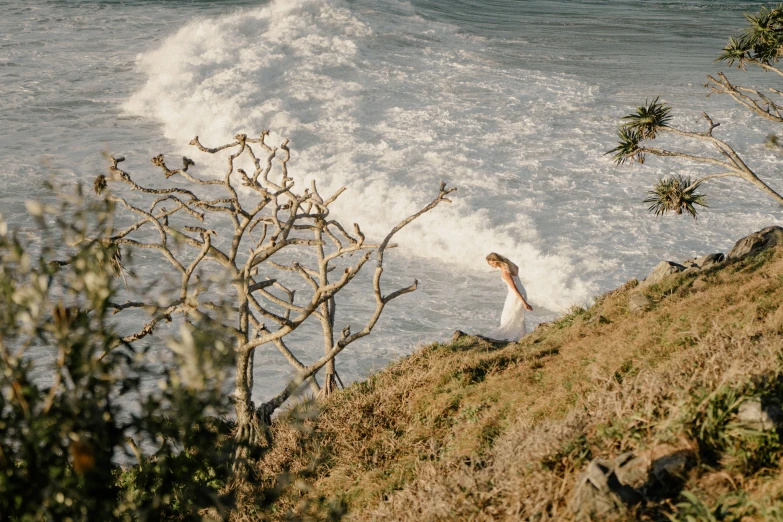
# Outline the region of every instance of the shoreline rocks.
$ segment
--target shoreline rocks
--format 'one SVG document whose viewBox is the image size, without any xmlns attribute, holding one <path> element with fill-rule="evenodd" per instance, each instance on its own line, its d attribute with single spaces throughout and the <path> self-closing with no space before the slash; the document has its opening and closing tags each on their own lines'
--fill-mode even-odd
<svg viewBox="0 0 783 522">
<path fill-rule="evenodd" d="M 682 272 L 698 272 L 717 265 L 727 261 L 739 259 L 746 256 L 758 254 L 765 250 L 783 245 L 783 228 L 778 226 L 771 226 L 753 233 L 737 241 L 732 249 L 728 254 L 714 253 L 688 259 L 680 263 L 672 261 L 663 260 L 658 263 L 647 277 L 639 283 L 640 288 L 659 283 L 668 276 Z"/>
<path fill-rule="evenodd" d="M 783 245 L 783 228 L 776 226 L 770 226 L 747 236 L 737 241 L 732 249 L 727 255 L 727 259 L 738 259 L 750 255 L 754 255 L 768 249 Z"/>
<path fill-rule="evenodd" d="M 737 260 L 750 255 L 757 255 L 763 251 L 783 245 L 783 228 L 778 226 L 771 226 L 760 230 L 738 240 L 728 254 L 718 253 L 712 253 L 684 260 L 680 263 L 666 260 L 660 261 L 645 279 L 639 282 L 638 286 L 639 290 L 630 294 L 628 302 L 629 311 L 633 313 L 642 313 L 652 308 L 652 302 L 641 292 L 645 288 L 661 282 L 673 275 L 683 273 L 697 273 L 729 261 Z"/>
</svg>

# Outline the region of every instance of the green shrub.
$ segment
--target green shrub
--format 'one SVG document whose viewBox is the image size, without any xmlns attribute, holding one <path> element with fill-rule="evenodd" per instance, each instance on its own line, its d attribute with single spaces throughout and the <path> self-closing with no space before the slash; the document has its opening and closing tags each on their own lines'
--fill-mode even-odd
<svg viewBox="0 0 783 522">
<path fill-rule="evenodd" d="M 232 358 L 220 333 L 202 324 L 183 325 L 179 338 L 168 341 L 174 348 L 174 369 L 151 363 L 153 348 L 136 349 L 121 342 L 110 319 L 120 266 L 119 250 L 88 239 L 91 231 L 109 227 L 112 207 L 91 208 L 84 204 L 78 191 L 60 211 L 35 203 L 27 206 L 39 224 L 38 241 L 25 244 L 20 234 L 10 233 L 0 217 L 0 446 L 0 520 L 111 520 L 202 519 L 197 511 L 208 508 L 225 518 L 231 499 L 220 493 L 227 479 L 227 456 L 221 445 L 226 436 L 222 421 L 213 420 L 230 410 L 222 388 L 225 366 Z"/>
</svg>

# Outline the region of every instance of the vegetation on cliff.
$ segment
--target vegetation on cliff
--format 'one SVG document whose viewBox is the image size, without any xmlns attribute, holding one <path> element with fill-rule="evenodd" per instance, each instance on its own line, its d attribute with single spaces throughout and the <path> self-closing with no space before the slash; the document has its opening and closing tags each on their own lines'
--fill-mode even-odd
<svg viewBox="0 0 783 522">
<path fill-rule="evenodd" d="M 589 308 L 578 308 L 513 344 L 458 333 L 450 343 L 429 345 L 365 380 L 316 403 L 305 403 L 283 413 L 269 427 L 271 436 L 248 457 L 242 474 L 233 472 L 236 425 L 219 419 L 231 409 L 223 385 L 233 366 L 229 342 L 207 322 L 194 322 L 168 341 L 173 356 L 168 365 L 151 365 L 155 350 L 124 342 L 109 319 L 120 280 L 116 246 L 85 240 L 96 216 L 104 229 L 112 212 L 106 205 L 61 215 L 41 206 L 30 205 L 42 228 L 42 252 L 33 255 L 14 234 L 0 228 L 2 311 L 0 422 L 0 520 L 74 519 L 190 520 L 203 518 L 243 520 L 293 519 L 480 520 L 511 519 L 776 520 L 783 516 L 781 421 L 783 417 L 783 229 L 774 226 L 741 240 L 727 256 L 711 254 L 682 264 L 663 262 L 643 284 L 635 280 L 601 297 Z M 54 374 L 48 382 L 41 380 L 25 350 L 39 346 Z M 59 238 L 83 246 L 64 262 L 46 262 L 59 256 Z M 124 412 L 121 401 L 142 400 L 138 411 Z"/>
<path fill-rule="evenodd" d="M 282 472 L 307 479 L 276 502 L 276 516 L 322 517 L 324 505 L 333 513 L 343 510 L 350 520 L 566 520 L 590 515 L 578 490 L 590 462 L 613 462 L 619 455 L 634 462 L 637 477 L 628 502 L 616 495 L 617 504 L 599 519 L 684 520 L 778 520 L 783 514 L 782 446 L 778 427 L 740 420 L 738 414 L 762 405 L 765 415 L 775 417 L 783 398 L 783 249 L 777 248 L 694 271 L 676 274 L 640 288 L 635 280 L 597 299 L 593 307 L 575 309 L 516 343 L 500 343 L 458 333 L 451 343 L 427 345 L 365 381 L 354 384 L 322 404 L 322 415 L 307 420 L 302 408 L 289 415 L 300 420 L 296 428 L 281 419 L 274 425 L 275 444 L 256 467 L 262 486 Z M 640 292 L 651 302 L 646 311 L 630 312 L 629 297 Z"/>
</svg>

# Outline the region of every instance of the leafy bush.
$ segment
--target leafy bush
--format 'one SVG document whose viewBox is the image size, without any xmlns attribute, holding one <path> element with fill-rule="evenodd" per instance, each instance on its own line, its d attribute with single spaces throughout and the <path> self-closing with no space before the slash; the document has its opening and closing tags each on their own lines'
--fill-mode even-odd
<svg viewBox="0 0 783 522">
<path fill-rule="evenodd" d="M 178 338 L 170 340 L 177 370 L 153 363 L 160 346 L 136 348 L 120 343 L 111 319 L 111 301 L 116 297 L 120 255 L 117 247 L 88 240 L 91 231 L 109 229 L 112 206 L 90 207 L 79 192 L 64 196 L 59 210 L 37 203 L 27 204 L 39 227 L 35 239 L 26 241 L 21 233 L 11 233 L 0 217 L 0 470 L 0 520 L 26 520 L 199 519 L 198 510 L 209 509 L 213 514 L 226 517 L 231 498 L 220 493 L 227 479 L 226 454 L 220 447 L 227 424 L 219 419 L 230 407 L 222 389 L 225 366 L 232 358 L 221 333 L 197 324 L 184 325 Z"/>
<path fill-rule="evenodd" d="M 696 443 L 703 458 L 710 462 L 721 460 L 724 466 L 750 475 L 767 468 L 776 469 L 782 450 L 777 430 L 761 430 L 750 427 L 737 420 L 736 416 L 742 403 L 750 399 L 770 396 L 774 397 L 779 393 L 777 379 L 768 381 L 749 382 L 742 386 L 721 386 L 710 393 L 696 392 L 693 396 L 694 401 L 685 414 L 685 431 Z"/>
</svg>

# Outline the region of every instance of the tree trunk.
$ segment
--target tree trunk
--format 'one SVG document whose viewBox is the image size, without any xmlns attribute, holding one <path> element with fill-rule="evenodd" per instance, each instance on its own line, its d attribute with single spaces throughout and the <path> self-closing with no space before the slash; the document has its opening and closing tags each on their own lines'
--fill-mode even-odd
<svg viewBox="0 0 783 522">
<path fill-rule="evenodd" d="M 334 392 L 338 390 L 337 377 L 334 359 L 332 359 L 326 366 L 326 370 L 324 378 L 324 383 L 319 394 L 319 399 L 324 399 L 329 397 Z"/>
<path fill-rule="evenodd" d="M 324 345 L 324 355 L 329 354 L 334 347 L 334 328 L 336 305 L 333 297 L 320 304 L 320 307 L 322 330 Z M 326 365 L 324 383 L 317 397 L 320 399 L 324 399 L 330 396 L 333 392 L 337 390 L 337 378 L 334 357 Z M 324 251 L 322 246 L 319 246 L 317 251 L 319 266 L 319 275 L 320 283 L 323 287 L 329 284 L 328 277 L 327 265 L 324 260 Z M 315 239 L 321 243 L 323 239 L 322 229 L 326 226 L 324 221 L 320 220 L 318 226 L 315 231 Z"/>
<path fill-rule="evenodd" d="M 248 462 L 253 453 L 254 448 L 261 447 L 268 439 L 268 424 L 270 419 L 260 419 L 256 412 L 255 407 L 251 399 L 251 391 L 249 379 L 250 361 L 253 354 L 253 350 L 238 355 L 234 396 L 237 428 L 234 438 L 236 447 L 233 469 L 234 473 L 240 476 L 245 474 L 249 468 Z"/>
<path fill-rule="evenodd" d="M 324 353 L 327 354 L 331 351 L 334 345 L 333 324 L 334 317 L 333 308 L 329 306 L 329 301 L 321 306 L 322 318 L 322 329 L 324 341 Z M 318 399 L 324 399 L 330 396 L 333 392 L 337 390 L 337 378 L 335 360 L 331 359 L 325 366 L 325 370 L 324 383 L 318 395 Z"/>
</svg>

